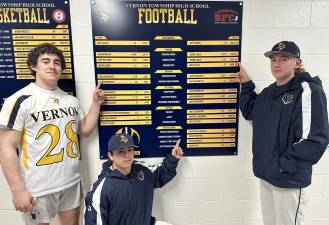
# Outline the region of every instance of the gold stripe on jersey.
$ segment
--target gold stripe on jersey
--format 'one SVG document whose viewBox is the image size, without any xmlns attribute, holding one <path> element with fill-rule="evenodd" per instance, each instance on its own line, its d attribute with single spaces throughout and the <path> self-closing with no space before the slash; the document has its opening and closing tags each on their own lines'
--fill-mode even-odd
<svg viewBox="0 0 329 225">
<path fill-rule="evenodd" d="M 23 128 L 22 133 L 22 156 L 24 168 L 27 169 L 28 167 L 28 162 L 27 147 L 26 136 L 26 132 L 25 128 Z"/>
</svg>

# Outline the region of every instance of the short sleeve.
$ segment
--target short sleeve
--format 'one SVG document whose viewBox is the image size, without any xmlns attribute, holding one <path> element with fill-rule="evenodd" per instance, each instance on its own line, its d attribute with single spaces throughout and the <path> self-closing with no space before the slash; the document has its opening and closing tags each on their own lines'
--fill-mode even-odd
<svg viewBox="0 0 329 225">
<path fill-rule="evenodd" d="M 24 101 L 30 97 L 30 95 L 23 95 L 19 96 L 11 96 L 5 100 L 5 101 L 1 110 L 0 115 L 0 128 L 17 130 L 18 131 L 22 131 L 25 123 L 26 112 L 25 107 Z"/>
<path fill-rule="evenodd" d="M 82 108 L 77 98 L 75 98 L 76 103 L 78 110 L 79 116 L 78 120 L 81 121 L 85 116 Z"/>
</svg>

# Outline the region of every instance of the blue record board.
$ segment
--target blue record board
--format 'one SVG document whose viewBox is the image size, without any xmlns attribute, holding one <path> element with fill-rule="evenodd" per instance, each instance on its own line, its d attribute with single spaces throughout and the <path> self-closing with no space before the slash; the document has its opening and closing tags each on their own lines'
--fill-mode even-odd
<svg viewBox="0 0 329 225">
<path fill-rule="evenodd" d="M 64 90 L 75 95 L 72 42 L 71 37 L 70 10 L 69 1 L 45 0 L 38 1 L 26 0 L 8 0 L 0 2 L 0 110 L 6 97 L 7 97 L 35 80 L 26 64 L 28 54 L 31 49 L 42 43 L 48 42 L 54 44 L 63 51 L 65 58 L 67 68 L 63 73 L 58 85 Z"/>
<path fill-rule="evenodd" d="M 99 122 L 100 152 L 100 158 L 107 159 L 107 143 L 110 136 L 116 133 L 126 132 L 132 135 L 136 144 L 140 147 L 135 153 L 136 157 L 160 157 L 170 153 L 177 139 L 181 138 L 181 146 L 184 150 L 186 156 L 237 155 L 238 125 L 238 108 L 239 86 L 235 79 L 237 64 L 241 57 L 242 2 L 209 1 L 130 1 L 96 0 L 91 2 L 92 26 L 95 69 L 96 82 L 101 82 L 106 94 L 106 100 L 102 107 Z"/>
</svg>

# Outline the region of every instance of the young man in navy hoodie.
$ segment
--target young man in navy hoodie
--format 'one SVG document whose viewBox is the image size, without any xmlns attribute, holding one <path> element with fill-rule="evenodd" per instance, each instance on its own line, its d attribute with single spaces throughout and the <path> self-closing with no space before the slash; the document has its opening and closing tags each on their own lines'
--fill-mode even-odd
<svg viewBox="0 0 329 225">
<path fill-rule="evenodd" d="M 181 140 L 178 140 L 172 150 L 172 153 L 165 158 L 162 163 L 154 167 L 150 167 L 141 162 L 134 161 L 134 149 L 138 147 L 135 145 L 131 136 L 125 133 L 113 135 L 110 139 L 108 145 L 108 154 L 109 160 L 103 164 L 103 169 L 97 180 L 94 184 L 91 191 L 87 193 L 85 200 L 86 208 L 84 217 L 86 225 L 106 224 L 117 225 L 154 225 L 155 219 L 151 216 L 152 210 L 154 188 L 160 188 L 173 179 L 176 174 L 176 168 L 179 160 L 182 156 L 183 152 L 179 145 Z"/>
<path fill-rule="evenodd" d="M 241 83 L 240 106 L 241 112 L 245 119 L 253 121 L 253 170 L 256 177 L 260 178 L 260 196 L 264 225 L 302 225 L 306 203 L 305 188 L 311 184 L 312 166 L 318 162 L 328 145 L 329 139 L 329 129 L 326 97 L 319 78 L 310 76 L 301 66 L 300 51 L 297 45 L 290 41 L 281 41 L 273 46 L 272 50 L 263 54 L 271 60 L 271 71 L 276 81 L 264 89 L 258 94 L 254 91 L 255 85 L 243 66 L 239 64 L 240 70 L 237 74 L 237 80 Z"/>
</svg>

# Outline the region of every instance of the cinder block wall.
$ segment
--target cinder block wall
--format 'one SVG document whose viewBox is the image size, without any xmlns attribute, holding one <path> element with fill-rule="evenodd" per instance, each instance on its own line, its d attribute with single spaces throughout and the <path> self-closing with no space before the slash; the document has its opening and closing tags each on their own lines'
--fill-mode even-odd
<svg viewBox="0 0 329 225">
<path fill-rule="evenodd" d="M 239 156 L 211 157 L 189 157 L 181 160 L 178 170 L 178 176 L 169 184 L 163 188 L 156 191 L 154 203 L 154 215 L 158 218 L 172 223 L 176 225 L 263 225 L 260 210 L 258 179 L 253 176 L 251 162 L 251 124 L 240 117 L 239 138 Z M 242 62 L 248 70 L 259 91 L 273 81 L 268 59 L 263 56 L 264 51 L 268 50 L 277 42 L 281 40 L 293 40 L 300 46 L 305 67 L 312 75 L 319 75 L 322 79 L 324 88 L 329 94 L 329 0 L 244 0 L 244 7 L 242 41 Z M 93 58 L 90 10 L 89 0 L 71 0 L 71 13 L 77 95 L 86 112 L 91 102 L 91 93 L 95 84 Z M 306 225 L 329 225 L 329 154 L 328 150 L 318 164 L 314 167 L 313 178 L 313 184 L 308 188 L 309 202 L 306 217 Z M 85 190 L 89 190 L 91 184 L 95 181 L 100 170 L 102 161 L 99 159 L 98 132 L 94 131 L 91 137 L 81 139 L 82 153 L 81 171 Z M 0 171 L 0 225 L 22 225 L 20 214 L 15 211 L 12 204 L 10 192 L 1 170 Z M 148 162 L 157 162 L 161 159 L 152 159 Z M 56 219 L 52 224 L 57 225 L 58 223 Z"/>
</svg>

